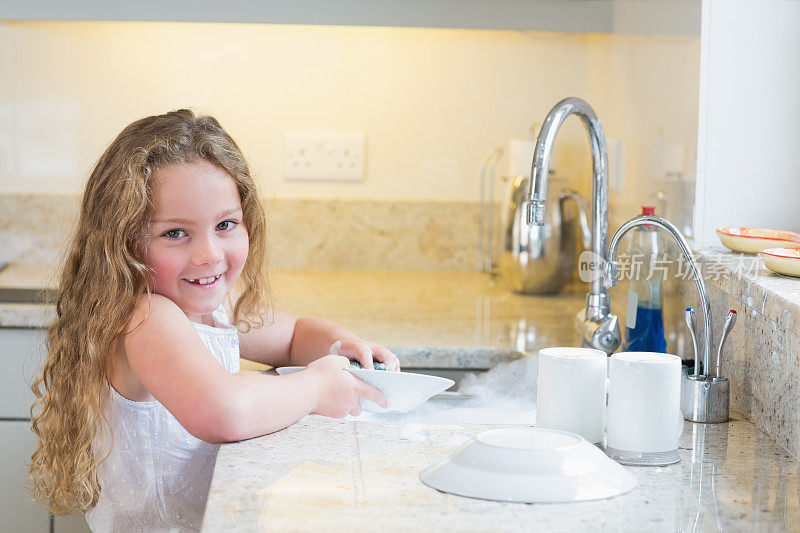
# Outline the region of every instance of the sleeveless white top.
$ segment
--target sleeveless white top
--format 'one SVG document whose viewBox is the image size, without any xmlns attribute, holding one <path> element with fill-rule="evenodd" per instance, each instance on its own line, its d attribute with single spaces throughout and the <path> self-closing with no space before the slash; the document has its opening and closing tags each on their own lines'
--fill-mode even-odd
<svg viewBox="0 0 800 533">
<path fill-rule="evenodd" d="M 207 498 L 219 445 L 207 443 L 189 434 L 159 401 L 136 402 L 125 398 L 111 388 L 106 412 L 113 432 L 113 445 L 111 453 L 97 470 L 101 491 L 97 504 L 86 513 L 86 519 L 93 532 L 178 532 L 199 530 Z M 219 308 L 212 315 L 219 328 L 192 322 L 204 343 L 218 361 L 231 373 L 239 373 L 239 344 L 237 330 L 231 326 L 223 309 Z"/>
</svg>

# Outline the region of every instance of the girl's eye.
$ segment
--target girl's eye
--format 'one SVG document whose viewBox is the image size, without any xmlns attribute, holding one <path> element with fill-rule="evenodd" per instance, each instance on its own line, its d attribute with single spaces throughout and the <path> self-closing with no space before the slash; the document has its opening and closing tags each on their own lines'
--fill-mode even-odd
<svg viewBox="0 0 800 533">
<path fill-rule="evenodd" d="M 234 228 L 237 224 L 237 222 L 232 220 L 225 220 L 227 221 L 220 222 L 215 228 L 221 231 L 226 231 Z"/>
<path fill-rule="evenodd" d="M 172 229 L 163 233 L 162 235 L 171 239 L 177 239 L 185 235 L 185 231 L 178 229 Z"/>
</svg>

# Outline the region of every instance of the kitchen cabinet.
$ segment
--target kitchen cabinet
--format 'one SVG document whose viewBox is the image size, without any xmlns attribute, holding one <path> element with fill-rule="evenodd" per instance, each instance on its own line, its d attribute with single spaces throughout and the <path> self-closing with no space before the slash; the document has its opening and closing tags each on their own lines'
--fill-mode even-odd
<svg viewBox="0 0 800 533">
<path fill-rule="evenodd" d="M 0 328 L 0 420 L 12 420 L 29 419 L 34 396 L 30 388 L 30 384 L 44 360 L 45 349 L 44 345 L 46 331 L 37 329 L 13 328 Z"/>
<path fill-rule="evenodd" d="M 30 428 L 30 407 L 34 398 L 29 385 L 43 362 L 45 353 L 44 345 L 45 331 L 38 329 L 12 328 L 0 328 L 0 440 L 3 452 L 0 456 L 0 521 L 3 531 L 32 532 L 84 533 L 90 531 L 82 514 L 65 517 L 51 518 L 50 513 L 33 501 L 28 474 L 28 462 L 37 445 L 36 438 Z"/>
<path fill-rule="evenodd" d="M 0 456 L 0 479 L 2 483 L 0 491 L 0 520 L 4 531 L 27 532 L 46 532 L 50 530 L 50 517 L 48 512 L 33 501 L 32 493 L 25 488 L 31 485 L 27 475 L 28 469 L 27 464 L 36 446 L 36 439 L 30 428 L 29 421 L 5 421 L 0 421 L 0 440 L 3 444 L 3 452 Z"/>
<path fill-rule="evenodd" d="M 66 3 L 55 0 L 43 0 L 35 2 L 12 2 L 0 8 L 0 20 L 69 20 L 201 22 L 420 27 L 607 33 L 700 34 L 700 0 L 650 0 L 646 2 L 626 0 L 583 0 L 579 2 L 558 0 L 387 0 L 306 0 L 291 2 L 276 0 L 250 2 L 238 0 L 222 3 L 206 1 L 175 0 L 167 3 L 154 0 L 142 0 L 136 3 L 96 1 L 92 2 Z"/>
<path fill-rule="evenodd" d="M 53 526 L 53 533 L 92 533 L 84 517 L 83 513 L 80 513 L 64 517 L 54 517 Z"/>
</svg>

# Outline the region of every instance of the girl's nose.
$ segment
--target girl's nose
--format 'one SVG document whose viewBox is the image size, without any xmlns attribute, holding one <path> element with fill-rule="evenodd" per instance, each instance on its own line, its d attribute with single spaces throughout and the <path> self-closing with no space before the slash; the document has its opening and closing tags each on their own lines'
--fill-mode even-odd
<svg viewBox="0 0 800 533">
<path fill-rule="evenodd" d="M 195 239 L 192 257 L 193 264 L 198 265 L 219 263 L 223 258 L 222 250 L 214 237 L 204 237 Z"/>
</svg>

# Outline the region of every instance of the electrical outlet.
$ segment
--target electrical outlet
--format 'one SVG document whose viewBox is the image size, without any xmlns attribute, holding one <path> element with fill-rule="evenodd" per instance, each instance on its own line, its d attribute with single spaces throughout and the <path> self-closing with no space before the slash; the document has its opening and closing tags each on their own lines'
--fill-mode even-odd
<svg viewBox="0 0 800 533">
<path fill-rule="evenodd" d="M 364 181 L 364 158 L 365 136 L 363 132 L 332 131 L 285 131 L 285 158 L 284 173 L 287 181 Z"/>
</svg>

